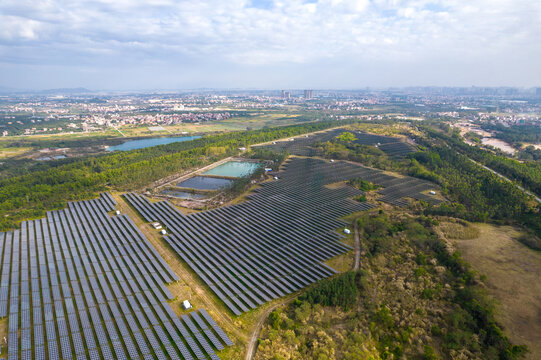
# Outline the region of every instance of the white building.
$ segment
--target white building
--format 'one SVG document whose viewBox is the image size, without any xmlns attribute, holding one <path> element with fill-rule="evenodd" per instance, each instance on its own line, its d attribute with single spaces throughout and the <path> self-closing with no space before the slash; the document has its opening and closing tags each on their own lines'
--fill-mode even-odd
<svg viewBox="0 0 541 360">
<path fill-rule="evenodd" d="M 185 310 L 191 309 L 192 307 L 191 303 L 187 300 L 184 300 L 182 303 L 182 308 Z"/>
</svg>

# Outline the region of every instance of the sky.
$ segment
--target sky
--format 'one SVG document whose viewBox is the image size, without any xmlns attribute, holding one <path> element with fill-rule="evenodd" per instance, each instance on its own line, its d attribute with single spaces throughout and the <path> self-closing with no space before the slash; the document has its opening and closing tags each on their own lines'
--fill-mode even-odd
<svg viewBox="0 0 541 360">
<path fill-rule="evenodd" d="M 314 89 L 355 89 L 367 87 L 412 86 L 541 86 L 541 0 L 207 0 L 0 0 L 0 88 L 39 89 L 81 87 L 98 90 L 191 89 L 199 88 Z"/>
</svg>

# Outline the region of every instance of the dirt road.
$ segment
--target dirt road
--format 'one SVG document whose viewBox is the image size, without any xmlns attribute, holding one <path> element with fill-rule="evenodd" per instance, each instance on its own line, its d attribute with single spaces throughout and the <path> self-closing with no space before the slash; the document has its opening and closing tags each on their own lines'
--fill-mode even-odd
<svg viewBox="0 0 541 360">
<path fill-rule="evenodd" d="M 354 228 L 355 248 L 355 259 L 353 271 L 357 271 L 359 270 L 360 262 L 360 242 L 358 224 L 357 219 L 355 219 L 354 222 Z"/>
<path fill-rule="evenodd" d="M 289 296 L 285 298 L 280 302 L 271 307 L 261 314 L 257 322 L 254 330 L 247 346 L 247 348 L 245 360 L 252 360 L 255 353 L 255 349 L 258 337 L 261 331 L 263 325 L 266 320 L 271 312 L 276 308 L 286 304 L 292 301 L 298 294 L 289 295 Z"/>
</svg>

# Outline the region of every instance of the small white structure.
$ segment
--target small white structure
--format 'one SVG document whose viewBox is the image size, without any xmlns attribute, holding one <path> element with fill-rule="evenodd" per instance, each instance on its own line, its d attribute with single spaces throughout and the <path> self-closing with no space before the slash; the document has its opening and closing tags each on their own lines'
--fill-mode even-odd
<svg viewBox="0 0 541 360">
<path fill-rule="evenodd" d="M 351 232 L 349 229 L 345 228 L 344 231 L 345 234 L 350 234 Z"/>
<path fill-rule="evenodd" d="M 161 229 L 162 227 L 159 222 L 155 222 L 151 224 L 153 225 L 152 226 L 156 229 Z"/>
<path fill-rule="evenodd" d="M 429 194 L 432 195 L 436 195 L 436 192 L 434 191 L 430 191 Z"/>
<path fill-rule="evenodd" d="M 118 210 L 116 210 L 115 213 L 116 215 L 120 215 L 122 213 Z"/>
<path fill-rule="evenodd" d="M 165 229 L 163 229 L 159 232 L 163 235 L 166 235 L 167 233 Z"/>
<path fill-rule="evenodd" d="M 334 161 L 334 159 L 331 159 L 330 162 L 333 163 Z"/>
<path fill-rule="evenodd" d="M 280 179 L 276 176 L 273 177 L 275 181 L 276 180 Z"/>
<path fill-rule="evenodd" d="M 272 142 L 272 144 L 276 144 L 276 142 Z"/>
<path fill-rule="evenodd" d="M 272 171 L 272 168 L 265 168 L 265 170 L 264 168 L 265 172 L 269 172 Z"/>
<path fill-rule="evenodd" d="M 247 150 L 246 147 L 239 147 L 238 150 L 242 151 L 246 151 Z"/>
<path fill-rule="evenodd" d="M 185 310 L 191 309 L 192 307 L 191 303 L 187 300 L 184 300 L 182 303 L 182 308 Z"/>
</svg>

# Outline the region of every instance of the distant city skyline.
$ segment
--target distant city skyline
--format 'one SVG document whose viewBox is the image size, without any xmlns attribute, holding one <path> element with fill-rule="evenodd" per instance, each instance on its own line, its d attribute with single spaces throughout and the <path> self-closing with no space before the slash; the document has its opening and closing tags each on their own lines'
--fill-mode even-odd
<svg viewBox="0 0 541 360">
<path fill-rule="evenodd" d="M 365 87 L 446 86 L 494 86 L 541 87 L 541 2 L 525 0 L 476 0 L 465 3 L 454 0 L 258 0 L 202 1 L 148 0 L 53 0 L 45 2 L 37 0 L 5 0 L 0 3 L 0 88 L 23 89 L 77 88 L 82 87 L 94 90 L 183 89 L 206 88 L 229 89 L 360 89 Z"/>
</svg>

